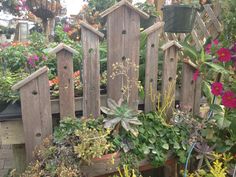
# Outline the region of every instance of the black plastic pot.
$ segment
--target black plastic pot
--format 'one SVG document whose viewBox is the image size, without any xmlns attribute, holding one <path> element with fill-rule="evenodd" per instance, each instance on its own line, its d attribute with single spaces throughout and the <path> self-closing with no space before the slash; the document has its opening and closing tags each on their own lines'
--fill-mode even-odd
<svg viewBox="0 0 236 177">
<path fill-rule="evenodd" d="M 149 19 L 141 19 L 140 23 L 140 27 L 145 29 L 153 25 L 156 21 L 157 17 L 155 16 L 150 16 Z"/>
<path fill-rule="evenodd" d="M 173 5 L 168 5 L 164 6 L 163 11 L 163 19 L 165 23 L 164 27 L 164 31 L 166 32 L 175 33 L 190 33 L 192 30 L 193 29 L 196 17 L 196 12 L 197 12 L 196 8 L 192 7 L 193 6 L 175 4 Z"/>
</svg>

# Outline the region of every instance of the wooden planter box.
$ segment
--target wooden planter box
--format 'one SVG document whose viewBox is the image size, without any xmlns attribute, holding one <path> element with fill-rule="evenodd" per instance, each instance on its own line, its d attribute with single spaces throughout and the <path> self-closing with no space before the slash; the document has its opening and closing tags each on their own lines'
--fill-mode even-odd
<svg viewBox="0 0 236 177">
<path fill-rule="evenodd" d="M 92 177 L 104 177 L 118 173 L 117 172 L 117 167 L 119 166 L 120 160 L 120 154 L 118 153 L 112 153 L 114 154 L 109 154 L 105 155 L 100 158 L 96 158 L 93 160 L 92 161 L 92 165 L 88 166 L 89 165 L 82 165 L 81 168 L 82 171 L 85 176 Z M 177 177 L 177 166 L 175 158 L 174 158 L 170 156 L 164 165 L 165 167 L 164 177 Z M 139 163 L 139 170 L 142 171 L 140 172 L 156 168 L 152 166 L 148 160 L 149 159 L 145 159 L 137 163 Z M 112 158 L 114 159 L 114 163 L 111 162 Z"/>
</svg>

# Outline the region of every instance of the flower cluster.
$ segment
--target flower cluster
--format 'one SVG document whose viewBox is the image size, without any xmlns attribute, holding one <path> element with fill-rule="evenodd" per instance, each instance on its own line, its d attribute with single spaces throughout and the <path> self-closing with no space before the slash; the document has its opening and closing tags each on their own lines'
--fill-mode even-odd
<svg viewBox="0 0 236 177">
<path fill-rule="evenodd" d="M 225 48 L 220 44 L 218 40 L 215 40 L 210 43 L 211 44 L 206 45 L 205 50 L 207 54 L 214 55 L 215 53 L 216 60 L 214 61 L 219 62 L 217 61 L 224 62 L 229 62 L 233 60 L 235 63 L 234 58 L 233 54 L 236 52 L 236 43 L 229 49 L 230 48 Z"/>
<path fill-rule="evenodd" d="M 236 108 L 236 96 L 234 92 L 230 91 L 224 91 L 223 84 L 220 82 L 216 82 L 211 85 L 211 91 L 213 95 L 217 96 L 221 96 L 222 100 L 222 103 L 225 107 L 230 108 Z"/>
<path fill-rule="evenodd" d="M 80 71 L 79 70 L 75 72 L 74 72 L 72 76 L 76 84 L 80 85 Z M 55 85 L 58 85 L 59 83 L 59 78 L 56 76 L 54 79 L 50 80 L 49 81 L 50 88 L 51 87 Z"/>
<path fill-rule="evenodd" d="M 29 65 L 31 68 L 35 68 L 37 63 L 39 63 L 40 59 L 40 57 L 38 55 L 34 54 L 35 55 L 30 55 L 27 59 L 27 61 Z M 44 54 L 42 57 L 42 61 L 43 59 L 44 61 L 48 59 L 47 58 Z"/>
</svg>

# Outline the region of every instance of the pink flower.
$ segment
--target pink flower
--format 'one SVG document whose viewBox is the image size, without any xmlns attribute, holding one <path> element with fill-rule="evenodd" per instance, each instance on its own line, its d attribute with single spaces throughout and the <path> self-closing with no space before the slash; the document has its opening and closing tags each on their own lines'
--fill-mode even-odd
<svg viewBox="0 0 236 177">
<path fill-rule="evenodd" d="M 39 61 L 39 57 L 36 55 L 34 55 L 34 59 L 35 61 Z"/>
<path fill-rule="evenodd" d="M 227 62 L 231 60 L 231 54 L 229 49 L 225 48 L 222 48 L 218 50 L 217 53 L 219 61 L 223 62 Z"/>
<path fill-rule="evenodd" d="M 31 57 L 28 57 L 27 62 L 28 60 L 28 64 L 32 67 L 35 67 L 35 59 L 34 61 L 33 57 L 29 56 Z"/>
<path fill-rule="evenodd" d="M 216 38 L 213 42 L 213 44 L 217 46 L 219 43 L 219 42 Z"/>
<path fill-rule="evenodd" d="M 236 100 L 235 95 L 232 91 L 229 91 L 225 92 L 222 96 L 222 103 L 225 107 L 232 108 L 236 108 Z"/>
<path fill-rule="evenodd" d="M 212 42 L 213 43 L 207 44 L 207 45 L 205 49 L 205 50 L 207 54 L 211 54 L 211 51 L 213 46 L 217 47 L 219 43 L 219 41 L 217 39 Z"/>
<path fill-rule="evenodd" d="M 195 70 L 193 77 L 193 79 L 195 82 L 198 78 L 200 74 L 199 70 L 197 70 L 199 69 Z"/>
<path fill-rule="evenodd" d="M 211 53 L 211 44 L 207 44 L 207 45 L 205 49 L 206 53 L 209 54 Z"/>
<path fill-rule="evenodd" d="M 70 24 L 65 24 L 63 28 L 64 33 L 65 32 L 69 32 L 71 29 L 69 25 Z"/>
<path fill-rule="evenodd" d="M 211 87 L 211 91 L 213 95 L 218 96 L 222 94 L 223 90 L 223 84 L 219 82 L 216 82 L 212 84 Z"/>
</svg>

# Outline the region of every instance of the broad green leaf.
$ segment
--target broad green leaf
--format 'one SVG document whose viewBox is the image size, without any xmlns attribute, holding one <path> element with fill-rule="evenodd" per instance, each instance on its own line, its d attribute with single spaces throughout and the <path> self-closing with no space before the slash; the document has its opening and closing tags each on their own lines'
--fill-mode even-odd
<svg viewBox="0 0 236 177">
<path fill-rule="evenodd" d="M 218 114 L 213 117 L 215 118 L 217 122 L 217 126 L 221 129 L 224 129 L 229 127 L 231 123 L 231 122 L 224 117 L 224 115 L 223 115 Z"/>
<path fill-rule="evenodd" d="M 229 72 L 231 71 L 225 69 L 225 68 L 218 64 L 211 62 L 205 62 L 205 64 L 209 66 L 216 72 L 224 74 L 232 74 L 232 72 Z"/>
<path fill-rule="evenodd" d="M 215 113 L 223 113 L 224 111 L 223 107 L 217 104 L 213 104 L 211 105 L 210 106 L 210 110 L 211 110 Z"/>
<path fill-rule="evenodd" d="M 198 58 L 198 54 L 195 48 L 191 46 L 186 42 L 184 42 L 180 44 L 183 46 L 183 51 L 184 55 L 190 57 L 190 59 L 194 59 L 192 60 L 197 61 L 199 57 Z"/>
<path fill-rule="evenodd" d="M 211 88 L 209 83 L 205 81 L 204 82 L 203 80 L 202 85 L 203 92 L 206 97 L 208 101 L 208 103 L 212 103 L 213 97 L 213 96 L 211 92 Z"/>
<path fill-rule="evenodd" d="M 167 150 L 169 150 L 169 144 L 166 143 L 162 145 L 163 148 Z"/>
<path fill-rule="evenodd" d="M 144 146 L 146 147 L 143 147 L 143 152 L 146 156 L 147 155 L 150 153 L 150 150 L 148 146 Z"/>
<path fill-rule="evenodd" d="M 203 48 L 201 50 L 201 61 L 204 62 L 205 62 L 205 52 Z"/>
<path fill-rule="evenodd" d="M 120 122 L 121 120 L 122 119 L 118 117 L 110 120 L 108 120 L 106 121 L 105 119 L 105 122 L 104 127 L 107 128 L 114 128 L 116 124 Z"/>
</svg>

